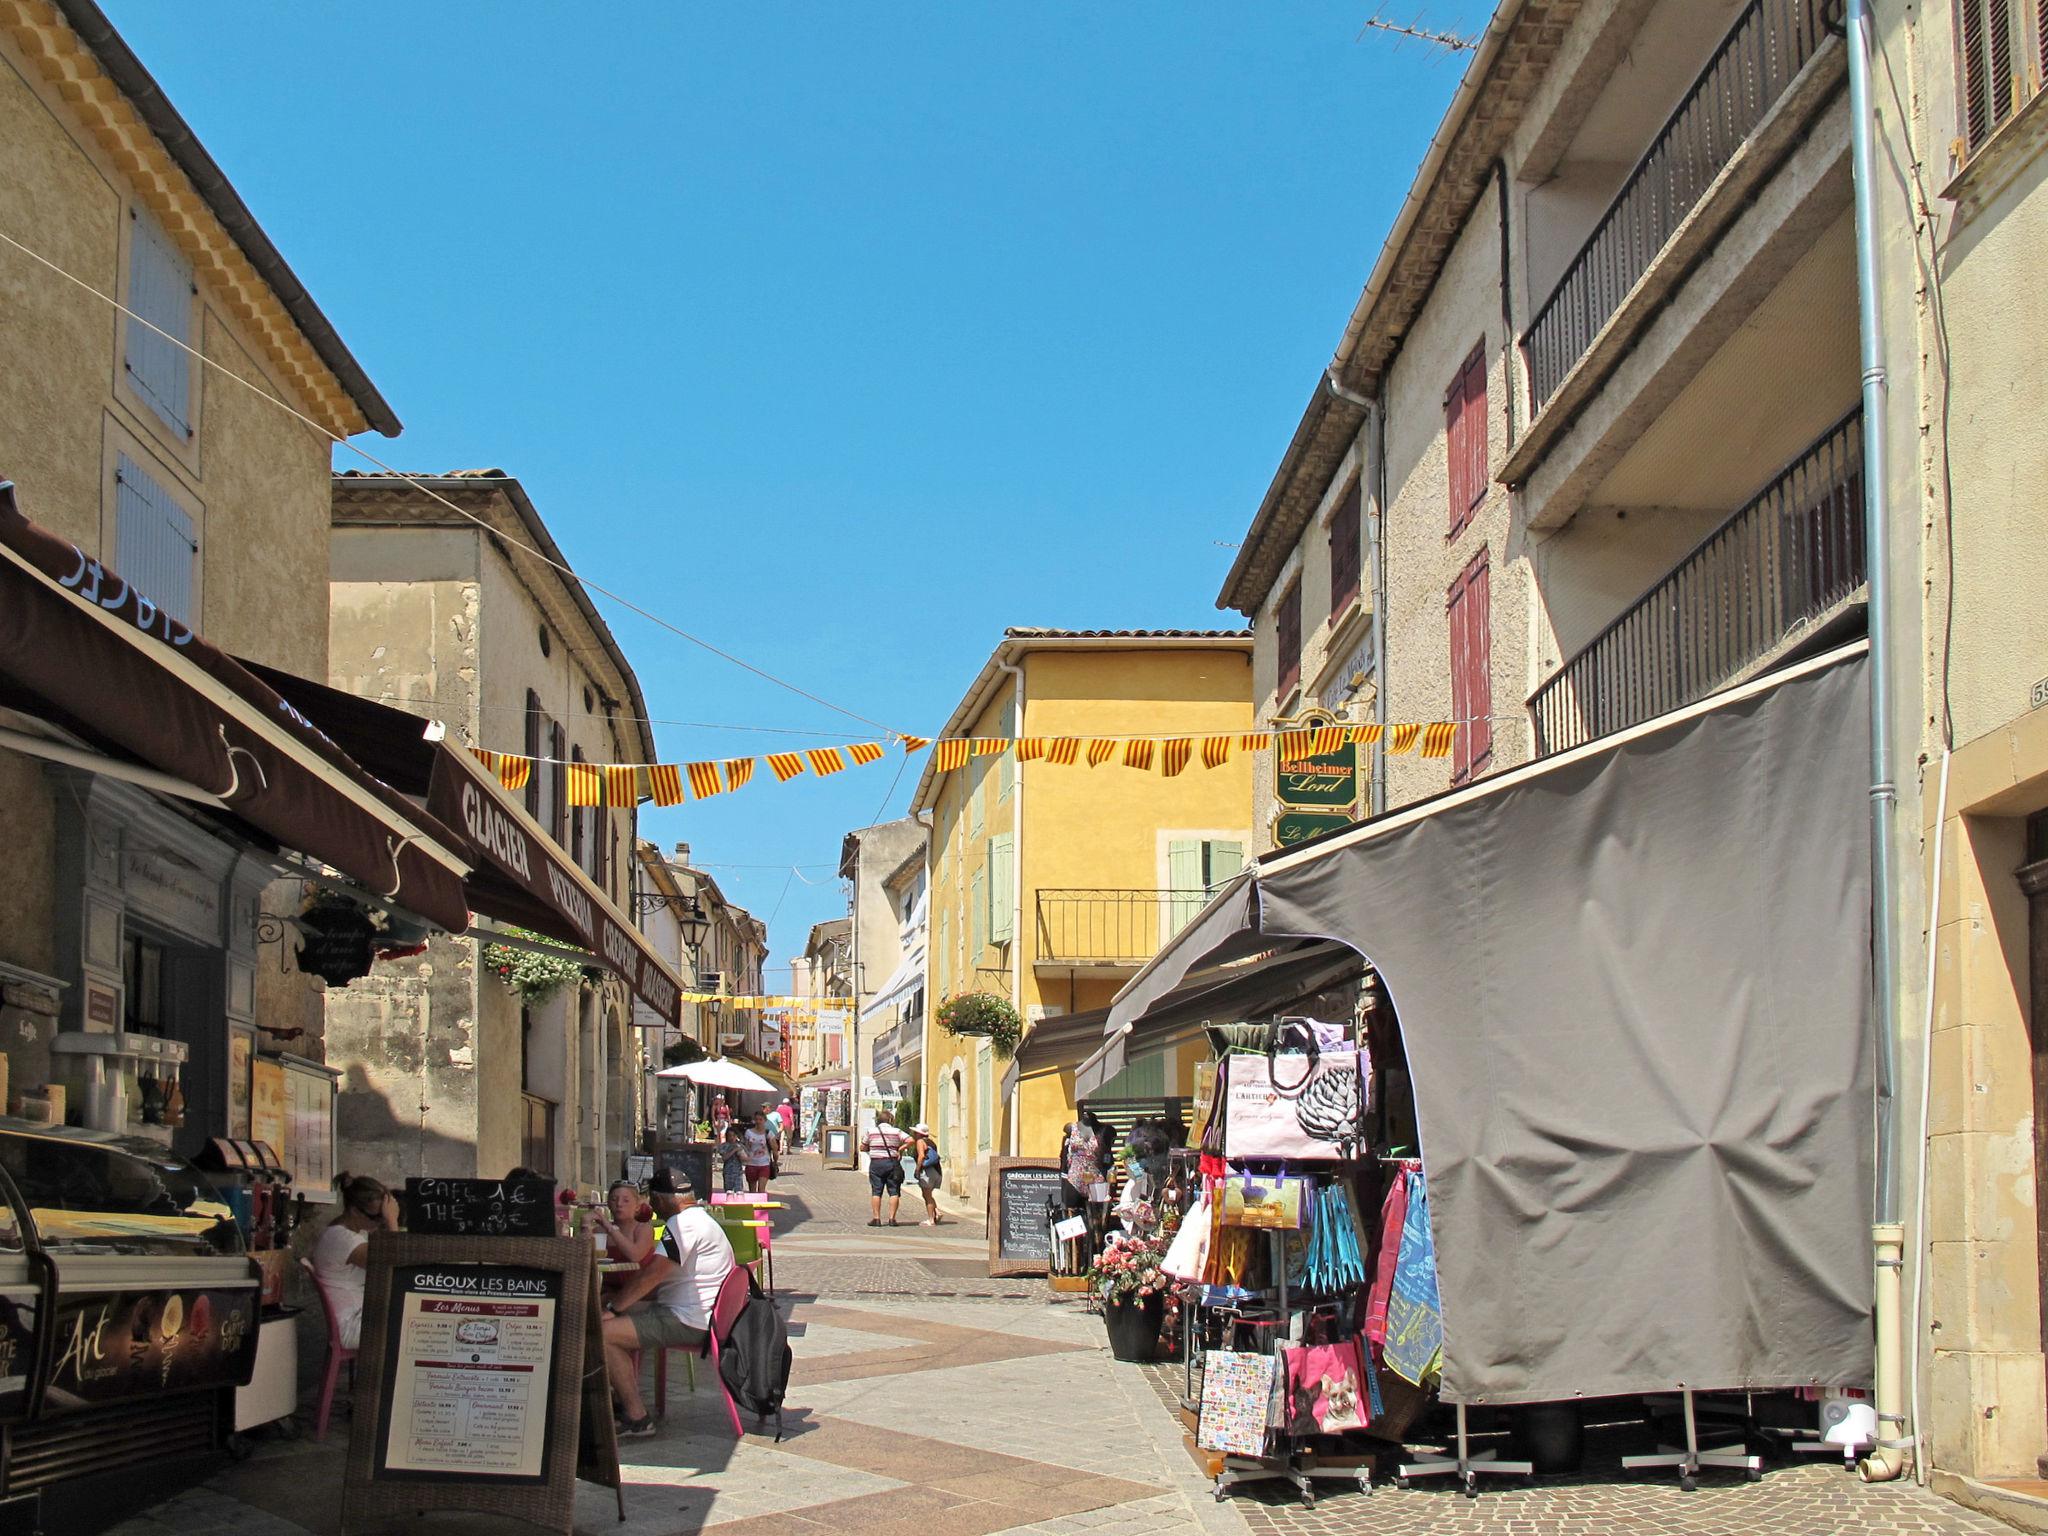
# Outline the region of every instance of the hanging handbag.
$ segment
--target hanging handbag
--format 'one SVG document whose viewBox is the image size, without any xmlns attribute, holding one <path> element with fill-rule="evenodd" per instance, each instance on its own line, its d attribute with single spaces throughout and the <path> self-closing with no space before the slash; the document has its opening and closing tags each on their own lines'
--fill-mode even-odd
<svg viewBox="0 0 2048 1536">
<path fill-rule="evenodd" d="M 1217 1090 L 1225 1108 L 1223 1153 L 1232 1160 L 1257 1159 L 1320 1161 L 1342 1160 L 1359 1138 L 1363 1107 L 1359 1054 L 1353 1050 L 1326 1053 L 1315 1049 L 1295 1054 L 1239 1055 L 1229 1059 L 1228 1083 Z"/>
<path fill-rule="evenodd" d="M 1318 1344 L 1286 1348 L 1283 1353 L 1288 1398 L 1287 1433 L 1292 1436 L 1333 1435 L 1366 1428 L 1371 1421 L 1371 1396 L 1358 1340 L 1353 1338 L 1332 1344 Z"/>
<path fill-rule="evenodd" d="M 1209 1195 L 1205 1192 L 1197 1195 L 1195 1204 L 1183 1219 L 1161 1262 L 1161 1270 L 1176 1279 L 1195 1282 L 1203 1277 L 1208 1255 L 1212 1226 L 1208 1204 Z"/>
</svg>

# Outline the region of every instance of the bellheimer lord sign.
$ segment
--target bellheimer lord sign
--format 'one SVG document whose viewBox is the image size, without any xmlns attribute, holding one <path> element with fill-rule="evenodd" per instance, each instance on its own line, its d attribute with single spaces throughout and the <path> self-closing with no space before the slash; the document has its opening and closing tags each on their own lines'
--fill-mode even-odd
<svg viewBox="0 0 2048 1536">
<path fill-rule="evenodd" d="M 1291 760 L 1281 759 L 1276 748 L 1275 773 L 1275 797 L 1284 807 L 1331 810 L 1351 808 L 1358 798 L 1358 750 L 1355 744 L 1347 743 L 1334 752 Z M 1297 728 L 1328 723 L 1319 719 L 1300 722 Z"/>
</svg>

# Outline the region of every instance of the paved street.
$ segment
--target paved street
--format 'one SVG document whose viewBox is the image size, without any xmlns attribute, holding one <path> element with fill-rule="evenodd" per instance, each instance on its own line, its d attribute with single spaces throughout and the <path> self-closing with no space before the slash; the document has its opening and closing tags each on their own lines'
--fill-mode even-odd
<svg viewBox="0 0 2048 1536">
<path fill-rule="evenodd" d="M 797 1158 L 775 1190 L 790 1206 L 778 1217 L 777 1274 L 796 1358 L 784 1441 L 751 1432 L 735 1445 L 707 1375 L 691 1392 L 677 1356 L 664 1434 L 622 1446 L 628 1520 L 621 1526 L 608 1490 L 579 1489 L 579 1532 L 666 1536 L 715 1528 L 723 1536 L 820 1536 L 826 1531 L 909 1536 L 1336 1536 L 1454 1532 L 1578 1536 L 1637 1530 L 1680 1536 L 1870 1533 L 1880 1536 L 1995 1536 L 2007 1528 L 1915 1490 L 1866 1488 L 1835 1464 L 1774 1469 L 1758 1485 L 1712 1476 L 1688 1496 L 1666 1480 L 1593 1477 L 1490 1492 L 1471 1503 L 1446 1486 L 1331 1495 L 1312 1510 L 1255 1489 L 1218 1505 L 1185 1452 L 1173 1404 L 1179 1369 L 1120 1366 L 1108 1358 L 1100 1322 L 1076 1301 L 1054 1298 L 1039 1285 L 985 1278 L 985 1232 L 974 1220 L 939 1228 L 867 1228 L 865 1178 Z M 347 1427 L 342 1417 L 328 1442 L 264 1438 L 250 1459 L 118 1528 L 118 1536 L 331 1536 L 337 1529 Z M 499 1528 L 495 1522 L 452 1516 L 412 1523 L 410 1531 L 465 1533 Z"/>
</svg>

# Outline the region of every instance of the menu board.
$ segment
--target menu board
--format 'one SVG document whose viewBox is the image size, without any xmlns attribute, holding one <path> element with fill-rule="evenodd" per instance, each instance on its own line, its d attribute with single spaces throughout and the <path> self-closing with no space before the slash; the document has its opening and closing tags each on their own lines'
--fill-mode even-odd
<svg viewBox="0 0 2048 1536">
<path fill-rule="evenodd" d="M 289 1155 L 287 1098 L 284 1065 L 274 1057 L 258 1055 L 251 1064 L 251 1085 L 250 1140 L 265 1143 L 282 1158 Z"/>
<path fill-rule="evenodd" d="M 686 1179 L 700 1201 L 709 1203 L 713 1192 L 713 1147 L 707 1143 L 690 1143 L 679 1146 L 661 1148 L 659 1159 L 662 1166 L 667 1168 L 679 1179 Z"/>
<path fill-rule="evenodd" d="M 548 1446 L 550 1393 L 564 1276 L 557 1270 L 461 1264 L 419 1264 L 394 1267 L 389 1278 L 386 1418 L 379 1430 L 378 1472 L 439 1473 L 537 1483 L 543 1480 Z"/>
<path fill-rule="evenodd" d="M 293 1179 L 293 1192 L 313 1202 L 335 1201 L 334 1108 L 336 1074 L 320 1065 L 288 1056 L 284 1058 L 286 1134 L 284 1143 L 278 1149 Z"/>
<path fill-rule="evenodd" d="M 513 1180 L 448 1178 L 411 1178 L 406 1181 L 405 1205 L 407 1230 L 424 1235 L 552 1237 L 556 1235 L 556 1182 L 547 1179 Z"/>
<path fill-rule="evenodd" d="M 992 1277 L 1047 1274 L 1051 1259 L 1051 1240 L 1047 1207 L 1059 1204 L 1062 1179 L 1057 1159 L 999 1158 L 991 1161 L 988 1201 L 989 1272 Z"/>
</svg>

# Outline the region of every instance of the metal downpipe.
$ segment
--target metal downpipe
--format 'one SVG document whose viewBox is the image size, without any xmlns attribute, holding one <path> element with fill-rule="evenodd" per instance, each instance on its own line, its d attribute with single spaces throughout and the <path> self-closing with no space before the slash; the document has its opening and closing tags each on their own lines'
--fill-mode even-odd
<svg viewBox="0 0 2048 1536">
<path fill-rule="evenodd" d="M 1873 1241 L 1879 1445 L 1858 1466 L 1865 1481 L 1892 1481 L 1903 1473 L 1913 1441 L 1902 1389 L 1900 1287 L 1903 1230 L 1899 1224 L 1896 1077 L 1897 1036 L 1896 919 L 1892 842 L 1897 796 L 1889 737 L 1891 706 L 1889 503 L 1886 475 L 1888 386 L 1879 278 L 1876 155 L 1872 117 L 1872 19 L 1869 0 L 1847 0 L 1846 13 L 1863 422 L 1864 519 L 1870 646 L 1870 819 L 1872 895 L 1872 1023 L 1875 1075 L 1875 1199 Z"/>
</svg>

